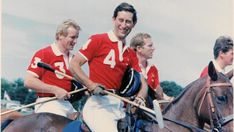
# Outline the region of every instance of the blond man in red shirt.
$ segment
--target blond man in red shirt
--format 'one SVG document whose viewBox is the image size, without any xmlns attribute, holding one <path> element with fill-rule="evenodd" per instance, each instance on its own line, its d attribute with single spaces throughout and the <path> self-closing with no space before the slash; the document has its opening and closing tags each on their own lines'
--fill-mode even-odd
<svg viewBox="0 0 234 132">
<path fill-rule="evenodd" d="M 37 65 L 38 62 L 43 62 L 48 64 L 54 69 L 64 73 L 71 76 L 69 68 L 69 62 L 74 55 L 69 51 L 73 50 L 74 46 L 76 45 L 77 41 L 79 35 L 80 27 L 74 20 L 69 19 L 60 24 L 57 29 L 56 34 L 56 41 L 48 46 L 37 51 L 34 55 L 28 67 L 27 72 L 25 79 L 25 87 L 32 89 L 36 91 L 38 97 L 36 102 L 40 102 L 48 99 L 55 96 L 59 99 L 45 103 L 36 105 L 35 108 L 35 113 L 47 112 L 57 114 L 63 116 L 68 117 L 76 111 L 73 107 L 69 101 L 63 100 L 70 98 L 70 94 L 67 92 L 70 92 L 72 87 L 71 80 L 65 77 L 39 67 Z"/>
</svg>

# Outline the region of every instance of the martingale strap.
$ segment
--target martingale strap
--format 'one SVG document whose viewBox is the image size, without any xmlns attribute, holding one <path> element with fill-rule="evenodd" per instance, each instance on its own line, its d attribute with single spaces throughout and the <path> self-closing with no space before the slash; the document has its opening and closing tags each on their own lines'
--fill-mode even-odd
<svg viewBox="0 0 234 132">
<path fill-rule="evenodd" d="M 206 131 L 202 129 L 192 125 L 186 122 L 181 121 L 177 120 L 170 119 L 166 117 L 163 117 L 164 120 L 169 121 L 184 127 L 190 129 L 191 131 L 194 130 L 197 132 L 206 132 Z M 156 123 L 158 123 L 156 118 L 152 115 L 151 114 L 146 112 L 147 111 L 143 111 L 146 115 L 153 119 Z"/>
<path fill-rule="evenodd" d="M 175 120 L 164 117 L 162 118 L 168 121 L 170 121 L 177 124 L 187 128 L 191 130 L 196 130 L 196 132 L 206 132 L 206 131 L 202 129 L 192 125 L 186 122 Z"/>
</svg>

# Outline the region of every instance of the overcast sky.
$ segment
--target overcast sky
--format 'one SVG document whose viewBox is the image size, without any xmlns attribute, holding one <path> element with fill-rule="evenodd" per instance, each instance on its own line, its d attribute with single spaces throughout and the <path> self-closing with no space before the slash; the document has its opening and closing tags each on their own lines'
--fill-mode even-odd
<svg viewBox="0 0 234 132">
<path fill-rule="evenodd" d="M 127 41 L 134 35 L 139 32 L 146 32 L 151 34 L 156 49 L 154 57 L 150 62 L 158 66 L 160 81 L 166 80 L 175 82 L 183 87 L 195 80 L 199 77 L 201 71 L 213 57 L 212 50 L 215 40 L 221 35 L 227 35 L 233 37 L 233 0 L 143 0 L 139 1 L 135 0 L 126 0 L 126 2 L 133 4 L 137 11 L 138 15 L 138 21 L 131 33 L 128 37 Z M 24 78 L 27 67 L 35 51 L 46 46 L 54 41 L 55 32 L 58 24 L 64 20 L 70 18 L 78 22 L 82 29 L 77 45 L 74 52 L 78 50 L 88 39 L 91 34 L 107 32 L 112 28 L 112 16 L 115 7 L 124 0 L 36 0 L 2 0 L 2 44 L 1 63 L 2 77 L 9 80 L 13 80 L 19 78 Z"/>
</svg>

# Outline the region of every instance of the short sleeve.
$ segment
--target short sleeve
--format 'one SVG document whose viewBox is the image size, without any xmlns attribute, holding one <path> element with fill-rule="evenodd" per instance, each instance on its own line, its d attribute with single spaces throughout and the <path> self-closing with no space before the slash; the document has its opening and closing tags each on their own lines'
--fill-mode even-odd
<svg viewBox="0 0 234 132">
<path fill-rule="evenodd" d="M 40 62 L 48 63 L 49 59 L 49 54 L 47 54 L 47 51 L 42 49 L 42 50 L 37 51 L 32 58 L 27 70 L 29 72 L 35 75 L 40 78 L 43 74 L 45 71 L 44 69 L 37 66 L 37 63 Z"/>
<path fill-rule="evenodd" d="M 157 70 L 156 66 L 151 66 L 147 74 L 148 78 L 147 77 L 147 82 L 150 87 L 154 89 L 159 85 L 159 79 L 158 68 Z"/>
<path fill-rule="evenodd" d="M 91 36 L 89 39 L 82 47 L 79 51 L 82 56 L 87 60 L 91 60 L 92 58 L 96 56 L 97 52 L 97 50 L 98 50 L 101 43 L 101 39 L 95 36 Z"/>
<path fill-rule="evenodd" d="M 138 59 L 135 51 L 130 48 L 128 48 L 129 52 L 129 55 L 131 59 L 131 67 L 135 70 L 139 72 L 141 72 L 141 68 L 140 68 Z"/>
<path fill-rule="evenodd" d="M 205 67 L 202 72 L 201 71 L 200 78 L 201 78 L 207 75 L 208 73 L 208 67 Z"/>
</svg>

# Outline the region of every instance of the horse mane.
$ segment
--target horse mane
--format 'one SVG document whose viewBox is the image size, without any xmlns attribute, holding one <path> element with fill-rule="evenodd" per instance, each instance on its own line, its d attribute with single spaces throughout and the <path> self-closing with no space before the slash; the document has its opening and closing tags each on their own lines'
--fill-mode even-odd
<svg viewBox="0 0 234 132">
<path fill-rule="evenodd" d="M 177 103 L 186 92 L 191 88 L 192 88 L 193 85 L 197 83 L 199 83 L 199 86 L 197 87 L 200 87 L 200 85 L 204 85 L 206 82 L 209 76 L 208 75 L 202 78 L 200 78 L 187 85 L 182 91 L 172 102 L 167 105 L 165 109 L 163 109 L 162 114 L 165 114 L 173 105 Z M 222 80 L 226 82 L 226 81 L 230 81 L 228 77 L 222 73 L 220 72 L 221 73 L 217 73 L 218 80 Z"/>
<path fill-rule="evenodd" d="M 195 81 L 191 83 L 184 88 L 183 89 L 181 93 L 170 103 L 167 105 L 165 109 L 163 109 L 162 113 L 164 114 L 169 110 L 172 105 L 176 104 L 185 93 L 195 82 Z"/>
<path fill-rule="evenodd" d="M 203 82 L 204 80 L 204 78 L 200 78 L 196 80 L 187 85 L 185 88 L 183 88 L 182 92 L 170 103 L 167 105 L 165 109 L 163 109 L 162 114 L 165 114 L 173 105 L 177 103 L 188 90 L 192 88 L 193 85 L 199 82 Z M 207 78 L 206 76 L 205 78 Z"/>
</svg>

